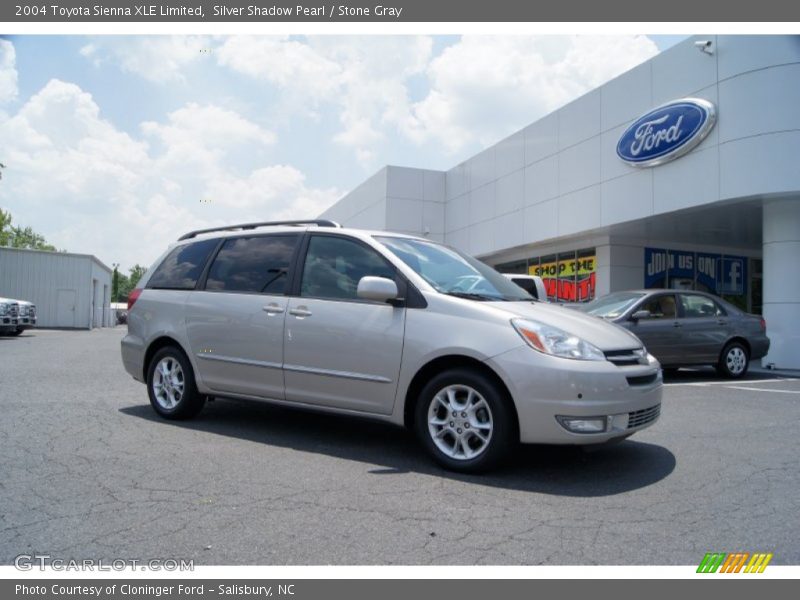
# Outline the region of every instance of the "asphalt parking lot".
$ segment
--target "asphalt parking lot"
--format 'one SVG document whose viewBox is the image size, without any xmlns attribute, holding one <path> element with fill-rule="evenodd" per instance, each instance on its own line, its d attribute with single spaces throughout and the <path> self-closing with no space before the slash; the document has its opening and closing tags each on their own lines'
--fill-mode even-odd
<svg viewBox="0 0 800 600">
<path fill-rule="evenodd" d="M 45 553 L 57 558 L 191 558 L 198 564 L 698 564 L 707 551 L 773 552 L 773 564 L 800 564 L 800 475 L 797 432 L 800 421 L 800 379 L 761 372 L 735 383 L 718 379 L 712 371 L 680 372 L 668 380 L 660 422 L 616 447 L 588 453 L 572 448 L 525 447 L 505 470 L 483 476 L 459 476 L 440 470 L 427 459 L 410 433 L 381 424 L 232 401 L 211 402 L 197 420 L 176 424 L 157 419 L 149 405 L 145 388 L 124 373 L 119 355 L 121 328 L 76 332 L 39 330 L 0 340 L 0 564 L 10 564 L 18 554 Z"/>
</svg>

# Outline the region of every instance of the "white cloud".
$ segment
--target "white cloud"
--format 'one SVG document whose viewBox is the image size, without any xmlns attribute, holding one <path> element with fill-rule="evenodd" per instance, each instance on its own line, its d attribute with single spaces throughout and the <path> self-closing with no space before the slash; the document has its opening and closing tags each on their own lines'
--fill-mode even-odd
<svg viewBox="0 0 800 600">
<path fill-rule="evenodd" d="M 231 155 L 241 154 L 243 148 L 250 153 L 274 144 L 276 140 L 275 134 L 244 118 L 236 112 L 211 105 L 201 106 L 194 103 L 190 103 L 185 106 L 168 114 L 166 124 L 149 121 L 141 124 L 141 130 L 148 139 L 157 140 L 164 151 L 158 160 L 162 170 L 200 170 L 204 177 L 221 170 L 225 163 L 230 164 Z"/>
<path fill-rule="evenodd" d="M 18 93 L 17 83 L 18 79 L 16 67 L 16 58 L 14 46 L 10 41 L 0 39 L 0 103 L 8 102 L 15 99 Z"/>
<path fill-rule="evenodd" d="M 4 148 L 9 181 L 19 181 L 25 196 L 41 202 L 56 198 L 65 192 L 80 193 L 125 185 L 141 177 L 143 165 L 147 160 L 147 149 L 144 144 L 117 130 L 108 122 L 100 118 L 98 108 L 91 96 L 73 84 L 54 79 L 24 104 L 17 114 L 0 125 L 0 137 L 6 141 Z M 96 197 L 77 196 L 76 200 L 85 203 L 108 198 L 104 193 Z"/>
<path fill-rule="evenodd" d="M 644 36 L 538 36 L 464 36 L 434 56 L 431 36 L 241 36 L 227 37 L 177 36 L 94 39 L 80 51 L 94 61 L 115 60 L 125 69 L 157 82 L 181 79 L 185 68 L 200 57 L 209 57 L 219 66 L 277 89 L 277 95 L 267 88 L 272 119 L 297 118 L 318 120 L 334 110 L 339 126 L 330 139 L 350 151 L 365 168 L 374 169 L 377 149 L 396 135 L 420 145 L 431 144 L 452 153 L 473 145 L 491 143 L 649 58 L 658 51 L 654 43 Z M 411 100 L 412 91 L 422 99 Z"/>
<path fill-rule="evenodd" d="M 136 74 L 150 81 L 158 83 L 181 81 L 185 79 L 183 71 L 187 65 L 207 57 L 211 42 L 211 37 L 194 35 L 190 36 L 138 36 L 134 37 L 120 36 L 97 37 L 80 49 L 80 54 L 90 60 L 97 67 L 109 61 L 119 64 L 123 70 Z"/>
<path fill-rule="evenodd" d="M 317 189 L 308 187 L 303 173 L 290 165 L 273 165 L 254 170 L 246 178 L 237 178 L 225 173 L 209 181 L 207 187 L 207 196 L 211 202 L 223 207 L 244 210 L 250 212 L 259 211 L 263 215 L 269 215 L 269 219 L 288 219 L 313 218 L 322 212 L 342 195 L 337 189 Z"/>
<path fill-rule="evenodd" d="M 369 163 L 373 157 L 372 148 L 387 136 L 387 131 L 395 130 L 406 117 L 410 106 L 407 87 L 408 78 L 423 73 L 431 57 L 432 39 L 426 36 L 389 36 L 355 37 L 317 36 L 304 42 L 287 38 L 243 37 L 230 37 L 215 52 L 219 64 L 255 79 L 277 86 L 284 95 L 283 110 L 315 114 L 321 104 L 332 104 L 338 107 L 341 128 L 333 137 L 335 142 L 353 150 L 360 161 Z"/>
<path fill-rule="evenodd" d="M 318 52 L 305 43 L 294 41 L 285 36 L 281 37 L 249 36 L 239 36 L 229 38 L 213 51 L 219 64 L 256 79 L 263 80 L 290 92 L 299 100 L 305 99 L 316 102 L 336 92 L 340 86 L 341 66 Z"/>
<path fill-rule="evenodd" d="M 405 134 L 418 143 L 437 141 L 453 153 L 474 142 L 486 145 L 537 119 L 658 53 L 655 44 L 646 37 L 572 36 L 465 36 L 457 43 L 448 47 L 430 63 L 426 71 L 431 89 L 425 98 L 414 104 L 403 127 Z"/>
<path fill-rule="evenodd" d="M 0 121 L 0 139 L 4 140 L 4 162 L 7 166 L 0 188 L 0 204 L 10 208 L 16 223 L 32 226 L 56 246 L 79 252 L 91 253 L 108 263 L 120 261 L 125 268 L 136 262 L 149 263 L 165 249 L 167 244 L 188 230 L 226 223 L 275 218 L 306 218 L 315 216 L 342 195 L 335 189 L 316 189 L 308 184 L 302 172 L 288 165 L 259 166 L 242 170 L 240 154 L 255 155 L 274 144 L 275 135 L 231 111 L 215 106 L 187 105 L 167 115 L 164 122 L 143 123 L 141 140 L 124 133 L 103 117 L 93 97 L 74 84 L 52 79 L 11 117 Z"/>
</svg>

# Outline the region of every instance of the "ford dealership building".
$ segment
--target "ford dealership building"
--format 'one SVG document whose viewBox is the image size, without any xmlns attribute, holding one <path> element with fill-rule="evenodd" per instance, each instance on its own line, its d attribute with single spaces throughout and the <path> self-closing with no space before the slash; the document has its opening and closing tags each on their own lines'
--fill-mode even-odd
<svg viewBox="0 0 800 600">
<path fill-rule="evenodd" d="M 800 260 L 800 36 L 697 36 L 664 52 L 444 172 L 422 169 L 386 166 L 321 215 L 349 226 L 407 232 L 445 242 L 476 256 L 504 272 L 541 274 L 552 299 L 574 302 L 625 289 L 665 287 L 711 291 L 752 312 L 764 314 L 772 344 L 764 365 L 800 369 L 800 274 L 794 270 Z"/>
</svg>

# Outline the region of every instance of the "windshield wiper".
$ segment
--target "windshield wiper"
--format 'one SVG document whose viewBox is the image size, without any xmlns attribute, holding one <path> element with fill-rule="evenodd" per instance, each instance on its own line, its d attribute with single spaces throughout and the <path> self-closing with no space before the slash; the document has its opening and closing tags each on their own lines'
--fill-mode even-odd
<svg viewBox="0 0 800 600">
<path fill-rule="evenodd" d="M 499 296 L 494 296 L 472 292 L 452 291 L 445 291 L 444 294 L 456 297 L 475 300 L 488 301 L 507 301 L 507 299 L 503 297 Z"/>
</svg>

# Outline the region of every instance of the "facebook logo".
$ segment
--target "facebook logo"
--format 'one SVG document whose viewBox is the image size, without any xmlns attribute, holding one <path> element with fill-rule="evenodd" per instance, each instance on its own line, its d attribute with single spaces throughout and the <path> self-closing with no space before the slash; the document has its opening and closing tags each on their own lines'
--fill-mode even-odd
<svg viewBox="0 0 800 600">
<path fill-rule="evenodd" d="M 721 261 L 721 273 L 722 293 L 733 295 L 741 295 L 744 293 L 745 271 L 745 257 L 724 257 Z"/>
</svg>

